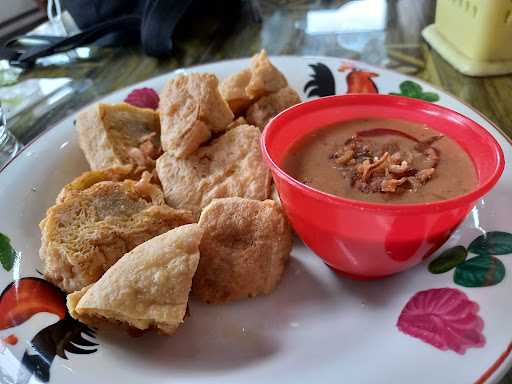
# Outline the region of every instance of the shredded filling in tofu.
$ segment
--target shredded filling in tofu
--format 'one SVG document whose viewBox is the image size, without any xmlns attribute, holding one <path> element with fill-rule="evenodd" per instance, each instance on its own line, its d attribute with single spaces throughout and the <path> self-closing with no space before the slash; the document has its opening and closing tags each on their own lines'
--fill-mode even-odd
<svg viewBox="0 0 512 384">
<path fill-rule="evenodd" d="M 138 166 L 144 167 L 155 168 L 156 159 L 163 154 L 162 147 L 158 141 L 157 132 L 153 132 L 143 136 L 139 140 L 139 146 L 135 147 L 129 148 L 127 152 L 129 157 L 133 159 Z"/>
</svg>

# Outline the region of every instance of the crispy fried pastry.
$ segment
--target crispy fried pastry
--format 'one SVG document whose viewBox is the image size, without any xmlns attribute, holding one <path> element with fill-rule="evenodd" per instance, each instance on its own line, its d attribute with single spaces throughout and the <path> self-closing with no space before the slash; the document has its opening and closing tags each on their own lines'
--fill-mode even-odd
<svg viewBox="0 0 512 384">
<path fill-rule="evenodd" d="M 77 114 L 76 125 L 78 133 L 80 146 L 92 170 L 129 164 L 135 164 L 149 169 L 154 168 L 154 161 L 161 155 L 160 137 L 160 123 L 158 113 L 151 109 L 138 108 L 125 103 L 109 104 L 98 103 Z"/>
<path fill-rule="evenodd" d="M 191 210 L 197 218 L 201 209 L 215 198 L 237 196 L 260 200 L 264 200 L 269 196 L 271 178 L 268 170 L 262 161 L 259 146 L 260 133 L 257 127 L 242 125 L 231 130 L 213 141 L 207 146 L 202 147 L 186 159 L 179 159 L 168 152 L 158 159 L 156 169 L 163 187 L 166 202 L 172 207 Z"/>
<path fill-rule="evenodd" d="M 172 335 L 181 324 L 185 316 L 192 279 L 200 259 L 198 247 L 202 236 L 202 231 L 197 224 L 190 224 L 173 229 L 141 244 L 125 255 L 104 274 L 97 282 L 67 296 L 67 306 L 72 317 L 90 325 L 102 326 L 106 323 L 120 324 L 140 330 L 155 329 L 164 334 Z"/>
<path fill-rule="evenodd" d="M 40 255 L 45 264 L 45 278 L 68 292 L 78 290 L 98 280 L 121 256 L 147 240 L 178 226 L 194 222 L 190 212 L 171 208 L 165 204 L 163 194 L 159 187 L 148 182 L 150 175 L 146 172 L 140 181 L 126 180 L 121 182 L 109 181 L 100 182 L 70 197 L 48 209 L 46 218 L 40 223 L 42 238 Z"/>
<path fill-rule="evenodd" d="M 280 280 L 292 247 L 291 231 L 281 210 L 273 200 L 259 201 L 236 198 L 215 199 L 203 210 L 198 224 L 204 233 L 200 246 L 201 259 L 193 281 L 192 292 L 203 301 L 209 303 L 222 303 L 243 298 L 272 293 Z"/>
<path fill-rule="evenodd" d="M 197 150 L 199 146 L 210 139 L 212 133 L 222 132 L 233 119 L 233 114 L 228 105 L 219 92 L 218 87 L 218 81 L 216 75 L 205 73 L 181 74 L 167 82 L 161 94 L 159 107 L 161 126 L 161 137 L 163 149 L 178 158 L 185 158 Z"/>
</svg>

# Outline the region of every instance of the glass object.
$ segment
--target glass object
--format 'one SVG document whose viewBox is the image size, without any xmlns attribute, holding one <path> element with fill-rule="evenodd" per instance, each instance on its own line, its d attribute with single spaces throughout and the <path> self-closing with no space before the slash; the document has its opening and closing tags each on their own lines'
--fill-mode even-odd
<svg viewBox="0 0 512 384">
<path fill-rule="evenodd" d="M 13 134 L 7 129 L 6 115 L 3 108 L 0 102 L 0 169 L 13 157 L 14 157 L 21 147 L 21 144 L 17 140 Z"/>
</svg>

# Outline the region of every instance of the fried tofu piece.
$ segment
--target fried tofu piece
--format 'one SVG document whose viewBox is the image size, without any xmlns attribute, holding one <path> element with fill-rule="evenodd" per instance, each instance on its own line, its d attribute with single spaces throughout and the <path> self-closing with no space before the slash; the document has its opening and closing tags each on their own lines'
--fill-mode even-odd
<svg viewBox="0 0 512 384">
<path fill-rule="evenodd" d="M 257 127 L 242 125 L 231 130 L 213 141 L 209 145 L 202 147 L 195 153 L 186 159 L 179 159 L 167 152 L 158 159 L 156 167 L 157 173 L 162 184 L 166 201 L 172 207 L 191 210 L 197 218 L 201 210 L 215 198 L 237 196 L 260 200 L 266 199 L 270 193 L 271 176 L 261 157 L 259 145 L 260 132 Z"/>
<path fill-rule="evenodd" d="M 280 207 L 282 207 L 282 205 L 280 197 L 275 186 L 275 184 L 272 184 L 270 198 Z"/>
<path fill-rule="evenodd" d="M 76 121 L 76 128 L 78 132 L 79 144 L 92 170 L 130 164 L 135 164 L 149 169 L 154 168 L 154 161 L 161 155 L 160 134 L 160 122 L 158 113 L 151 109 L 138 108 L 126 103 L 112 104 L 99 103 L 89 107 L 78 114 Z"/>
<path fill-rule="evenodd" d="M 284 110 L 292 106 L 301 102 L 299 95 L 292 89 L 288 87 L 281 89 L 278 91 L 267 96 L 261 98 L 249 107 L 246 114 L 246 118 L 249 123 L 263 129 L 271 119 Z"/>
<path fill-rule="evenodd" d="M 155 329 L 164 334 L 172 335 L 183 322 L 186 312 L 193 277 L 199 261 L 199 247 L 202 231 L 196 223 L 179 227 L 144 242 L 125 255 L 104 274 L 97 282 L 67 296 L 67 307 L 72 317 L 86 324 L 102 327 L 106 322 L 141 330 Z"/>
<path fill-rule="evenodd" d="M 215 75 L 207 73 L 192 73 L 179 75 L 167 82 L 160 96 L 160 102 L 159 106 L 161 127 L 161 138 L 163 149 L 171 153 L 178 158 L 185 158 L 198 149 L 200 145 L 209 140 L 213 133 L 224 131 L 234 117 L 228 105 L 221 95 L 218 89 L 218 81 Z"/>
<path fill-rule="evenodd" d="M 244 117 L 242 116 L 240 116 L 231 123 L 226 127 L 226 131 L 228 131 L 239 126 L 244 125 L 248 125 L 248 123 Z"/>
<path fill-rule="evenodd" d="M 96 281 L 123 255 L 145 241 L 176 227 L 194 222 L 190 211 L 177 210 L 165 205 L 163 194 L 159 187 L 149 182 L 150 175 L 146 172 L 140 181 L 126 180 L 121 182 L 109 181 L 102 181 L 70 197 L 48 209 L 46 218 L 41 221 L 42 244 L 39 253 L 45 265 L 44 277 L 67 292 L 78 290 Z"/>
<path fill-rule="evenodd" d="M 285 77 L 270 61 L 264 49 L 252 57 L 250 67 L 228 77 L 221 83 L 220 88 L 221 93 L 228 103 L 231 109 L 235 115 L 240 115 L 256 100 L 261 97 L 277 91 L 282 88 L 287 86 L 287 81 Z"/>
<path fill-rule="evenodd" d="M 246 89 L 251 79 L 252 73 L 251 69 L 247 68 L 239 72 L 229 76 L 220 83 L 220 91 L 222 95 L 227 102 L 230 108 L 235 115 L 238 115 L 242 113 L 248 108 L 252 101 L 252 99 L 247 95 Z"/>
<path fill-rule="evenodd" d="M 269 294 L 275 289 L 284 271 L 292 246 L 292 237 L 290 228 L 280 209 L 273 200 L 258 201 L 234 197 L 236 198 L 215 199 L 203 210 L 198 225 L 204 232 L 200 247 L 201 258 L 193 280 L 192 293 L 206 303 L 223 303 L 248 297 Z"/>
<path fill-rule="evenodd" d="M 83 174 L 76 178 L 71 182 L 65 185 L 57 197 L 56 203 L 60 203 L 74 196 L 78 195 L 82 191 L 100 182 L 105 181 L 139 180 L 145 169 L 134 165 L 123 165 L 125 166 L 120 166 L 84 172 Z"/>
<path fill-rule="evenodd" d="M 252 99 L 256 99 L 268 94 L 273 93 L 288 85 L 286 78 L 270 61 L 265 50 L 261 50 L 260 52 L 252 57 L 250 67 L 252 74 L 250 81 L 246 88 L 247 95 Z"/>
</svg>

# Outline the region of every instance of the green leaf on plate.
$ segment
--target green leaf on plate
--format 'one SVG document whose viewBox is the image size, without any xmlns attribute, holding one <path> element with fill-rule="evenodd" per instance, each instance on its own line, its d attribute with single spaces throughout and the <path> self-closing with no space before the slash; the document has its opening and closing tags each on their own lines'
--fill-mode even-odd
<svg viewBox="0 0 512 384">
<path fill-rule="evenodd" d="M 463 246 L 455 246 L 444 251 L 435 259 L 430 262 L 428 266 L 429 271 L 434 274 L 439 274 L 447 272 L 461 263 L 466 259 L 467 255 L 467 249 Z"/>
<path fill-rule="evenodd" d="M 486 256 L 477 256 L 466 261 L 456 267 L 454 275 L 454 282 L 459 285 L 466 287 L 482 287 L 495 285 L 501 282 L 505 276 L 505 266 L 499 259 L 493 256 L 484 255 Z"/>
<path fill-rule="evenodd" d="M 468 248 L 468 251 L 480 255 L 503 255 L 507 254 L 512 253 L 512 234 L 505 232 L 496 231 L 492 231 L 478 237 L 472 241 Z"/>
<path fill-rule="evenodd" d="M 417 83 L 413 81 L 407 80 L 401 83 L 399 87 L 402 95 L 414 98 L 420 98 L 423 92 L 422 91 L 422 87 Z"/>
<path fill-rule="evenodd" d="M 1 233 L 0 234 L 0 262 L 6 271 L 10 271 L 14 265 L 14 261 L 16 257 L 16 251 L 11 247 L 10 241 L 8 237 Z"/>
<path fill-rule="evenodd" d="M 421 99 L 431 102 L 435 102 L 439 101 L 440 98 L 438 94 L 433 92 L 423 92 L 421 96 Z"/>
<path fill-rule="evenodd" d="M 390 95 L 406 96 L 407 97 L 425 100 L 425 101 L 434 102 L 439 101 L 440 98 L 438 94 L 434 92 L 423 92 L 423 89 L 421 85 L 415 82 L 410 80 L 406 80 L 399 84 L 400 93 L 395 92 L 391 92 Z"/>
</svg>

